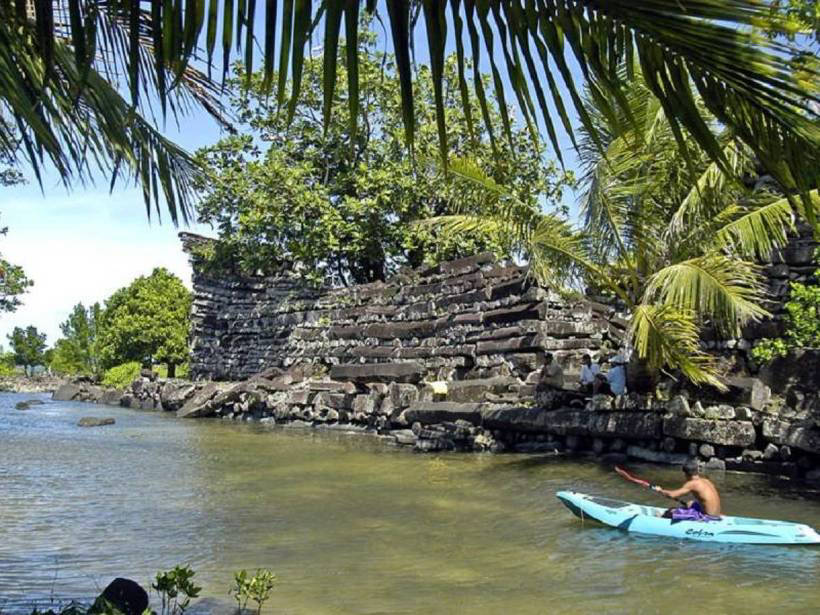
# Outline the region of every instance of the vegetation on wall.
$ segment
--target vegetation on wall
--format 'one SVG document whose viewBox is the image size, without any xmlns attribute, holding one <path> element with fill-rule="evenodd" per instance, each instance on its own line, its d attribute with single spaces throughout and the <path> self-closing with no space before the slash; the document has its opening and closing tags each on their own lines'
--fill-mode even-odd
<svg viewBox="0 0 820 615">
<path fill-rule="evenodd" d="M 430 222 L 453 233 L 481 231 L 511 237 L 531 264 L 532 272 L 546 283 L 567 283 L 573 276 L 588 288 L 611 295 L 630 315 L 629 341 L 649 371 L 676 369 L 693 382 L 721 386 L 713 358 L 700 347 L 700 328 L 707 323 L 729 336 L 737 335 L 743 323 L 768 315 L 761 305 L 765 296 L 759 271 L 754 261 L 783 245 L 793 224 L 792 204 L 785 197 L 746 185 L 735 178 L 753 169 L 753 154 L 729 132 L 717 134 L 733 172 L 725 173 L 691 140 L 683 138 L 691 154 L 686 161 L 674 145 L 678 137 L 661 104 L 645 84 L 636 79 L 625 93 L 632 122 L 610 118 L 592 94 L 586 97 L 586 108 L 595 131 L 585 133 L 580 148 L 585 171 L 582 196 L 583 226 L 577 229 L 561 216 L 528 212 L 513 194 L 486 176 L 467 160 L 450 163 L 457 181 L 479 185 L 497 201 L 495 216 L 456 215 Z M 820 197 L 815 190 L 809 196 L 817 206 Z M 599 152 L 598 144 L 605 146 L 605 156 Z"/>
<path fill-rule="evenodd" d="M 762 339 L 751 349 L 751 356 L 757 362 L 763 364 L 770 362 L 776 358 L 786 356 L 790 350 L 800 348 L 820 348 L 820 248 L 815 253 L 815 262 L 819 265 L 814 275 L 814 282 L 806 284 L 791 281 L 788 300 L 784 303 L 785 315 L 785 333 L 783 337 Z"/>
</svg>

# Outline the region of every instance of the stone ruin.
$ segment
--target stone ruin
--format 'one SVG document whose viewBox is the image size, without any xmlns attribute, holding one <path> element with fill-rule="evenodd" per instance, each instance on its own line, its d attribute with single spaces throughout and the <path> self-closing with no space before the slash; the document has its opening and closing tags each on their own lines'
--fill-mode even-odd
<svg viewBox="0 0 820 615">
<path fill-rule="evenodd" d="M 590 399 L 571 391 L 557 398 L 543 395 L 536 385 L 543 351 L 550 351 L 563 366 L 569 389 L 577 379 L 581 355 L 619 343 L 626 324 L 610 306 L 580 297 L 567 298 L 534 284 L 523 267 L 482 254 L 424 269 L 403 271 L 385 282 L 340 289 L 309 289 L 290 273 L 271 278 L 240 276 L 228 271 L 210 272 L 198 260 L 196 247 L 212 240 L 189 234 L 180 235 L 194 265 L 193 344 L 191 370 L 196 382 L 139 379 L 126 392 L 107 392 L 89 385 L 65 385 L 56 398 L 109 401 L 130 407 L 166 409 L 184 417 L 214 417 L 360 431 L 421 451 L 465 450 L 592 454 L 618 463 L 630 458 L 663 463 L 681 463 L 688 457 L 699 457 L 708 469 L 756 471 L 820 480 L 820 351 L 805 350 L 798 360 L 778 360 L 755 377 L 742 373 L 728 379 L 729 392 L 681 387 L 660 399 L 651 395 L 595 396 Z M 808 276 L 806 243 L 769 265 L 777 271 L 772 283 Z M 720 343 L 723 351 L 740 352 L 754 341 L 750 329 L 742 340 Z M 446 382 L 446 397 L 435 383 Z"/>
</svg>

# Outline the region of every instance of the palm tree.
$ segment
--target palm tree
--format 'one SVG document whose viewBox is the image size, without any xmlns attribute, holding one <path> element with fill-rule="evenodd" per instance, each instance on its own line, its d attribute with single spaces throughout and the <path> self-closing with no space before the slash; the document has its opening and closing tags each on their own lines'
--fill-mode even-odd
<svg viewBox="0 0 820 615">
<path fill-rule="evenodd" d="M 592 131 L 591 119 L 585 112 L 571 68 L 575 64 L 606 115 L 622 117 L 626 103 L 617 66 L 636 62 L 648 88 L 659 99 L 679 147 L 689 137 L 726 173 L 731 167 L 718 138 L 709 128 L 704 107 L 750 149 L 789 194 L 801 193 L 809 220 L 816 220 L 809 192 L 820 183 L 820 127 L 807 102 L 820 102 L 809 84 L 817 78 L 816 67 L 795 79 L 790 62 L 801 50 L 789 42 L 757 36 L 751 29 L 771 19 L 768 3 L 758 0 L 377 0 L 266 0 L 197 0 L 1 0 L 0 5 L 0 143 L 37 169 L 44 158 L 52 161 L 67 182 L 86 177 L 90 160 L 110 169 L 115 179 L 124 168 L 141 183 L 147 199 L 163 191 L 174 219 L 177 205 L 185 216 L 189 206 L 190 158 L 163 137 L 135 111 L 154 91 L 162 109 L 179 94 L 183 76 L 192 62 L 210 67 L 220 39 L 223 76 L 229 67 L 234 47 L 243 49 L 249 75 L 256 52 L 252 24 L 264 12 L 264 39 L 259 46 L 270 91 L 275 88 L 278 105 L 292 114 L 300 91 L 306 47 L 314 31 L 324 25 L 324 115 L 329 118 L 334 96 L 336 57 L 344 21 L 344 43 L 349 63 L 350 131 L 355 134 L 359 100 L 356 55 L 360 10 L 386 10 L 402 88 L 406 139 L 411 149 L 414 141 L 413 94 L 413 28 L 424 25 L 435 91 L 440 148 L 445 161 L 447 149 L 442 83 L 445 49 L 454 42 L 459 62 L 460 89 L 465 99 L 471 83 L 480 101 L 485 98 L 480 78 L 467 76 L 465 33 L 475 68 L 489 63 L 498 99 L 506 109 L 503 72 L 526 122 L 534 129 L 538 115 L 560 157 L 550 100 L 563 128 L 573 137 L 569 107 L 561 96 L 558 82 L 562 80 L 583 128 Z M 504 116 L 504 133 L 510 137 L 510 119 Z M 272 79 L 278 54 L 278 83 Z M 13 128 L 20 129 L 20 140 L 12 139 Z M 199 81 L 201 88 L 211 88 L 210 80 Z M 130 92 L 130 105 L 118 90 Z M 198 47 L 201 34 L 205 42 L 205 52 Z"/>
<path fill-rule="evenodd" d="M 679 369 L 691 382 L 721 386 L 712 357 L 700 348 L 701 329 L 708 324 L 727 336 L 738 336 L 743 325 L 768 315 L 761 306 L 765 299 L 763 282 L 755 262 L 786 242 L 795 214 L 788 198 L 746 185 L 736 178 L 754 169 L 754 155 L 742 142 L 725 130 L 715 136 L 732 171 L 727 174 L 689 137 L 683 136 L 684 157 L 676 145 L 674 125 L 646 83 L 637 77 L 624 92 L 630 121 L 609 115 L 590 91 L 585 98 L 585 108 L 594 131 L 583 129 L 579 147 L 584 168 L 582 205 L 583 227 L 575 230 L 566 220 L 552 214 L 527 210 L 513 195 L 481 173 L 476 165 L 459 159 L 450 164 L 453 176 L 483 186 L 491 197 L 485 216 L 450 216 L 428 221 L 452 232 L 479 231 L 503 236 L 529 261 L 533 274 L 543 283 L 566 282 L 574 273 L 589 285 L 612 296 L 630 317 L 629 342 L 651 372 L 666 368 Z M 808 195 L 817 208 L 820 198 L 816 189 Z M 694 184 L 688 181 L 693 172 L 698 178 Z"/>
</svg>

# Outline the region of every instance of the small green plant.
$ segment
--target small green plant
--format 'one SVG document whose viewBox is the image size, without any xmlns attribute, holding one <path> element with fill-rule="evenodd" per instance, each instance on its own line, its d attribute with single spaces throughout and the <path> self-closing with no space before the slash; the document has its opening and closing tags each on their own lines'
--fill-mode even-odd
<svg viewBox="0 0 820 615">
<path fill-rule="evenodd" d="M 256 614 L 260 615 L 264 603 L 268 600 L 276 582 L 276 575 L 268 569 L 257 569 L 254 575 L 250 576 L 247 571 L 243 569 L 235 574 L 235 582 L 234 586 L 230 591 L 237 603 L 238 607 L 238 613 L 243 613 L 248 602 L 252 601 L 256 603 L 257 607 Z"/>
<path fill-rule="evenodd" d="M 103 386 L 121 389 L 128 387 L 139 377 L 141 369 L 141 364 L 136 361 L 131 361 L 111 368 L 105 372 L 102 382 Z"/>
<path fill-rule="evenodd" d="M 158 572 L 152 587 L 161 598 L 161 610 L 159 615 L 181 615 L 189 605 L 191 600 L 199 595 L 201 587 L 195 585 L 192 580 L 196 574 L 190 566 L 177 566 L 170 570 Z"/>
<path fill-rule="evenodd" d="M 786 330 L 784 338 L 765 338 L 759 341 L 751 351 L 752 358 L 757 362 L 763 364 L 767 363 L 778 357 L 785 356 L 791 348 L 820 348 L 820 268 L 814 273 L 818 283 L 813 284 L 791 283 L 789 299 L 785 304 L 786 316 Z M 820 262 L 820 248 L 815 253 L 815 260 Z"/>
</svg>

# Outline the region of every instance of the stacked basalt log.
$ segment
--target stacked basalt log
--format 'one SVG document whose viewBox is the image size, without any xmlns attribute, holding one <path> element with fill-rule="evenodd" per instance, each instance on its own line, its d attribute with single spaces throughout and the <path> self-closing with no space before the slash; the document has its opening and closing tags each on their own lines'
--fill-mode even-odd
<svg viewBox="0 0 820 615">
<path fill-rule="evenodd" d="M 433 380 L 459 380 L 513 375 L 523 380 L 541 368 L 539 351 L 548 350 L 570 369 L 577 369 L 581 354 L 598 350 L 605 339 L 615 343 L 623 333 L 622 323 L 608 320 L 613 308 L 583 299 L 569 300 L 534 284 L 526 269 L 486 253 L 425 268 L 405 270 L 386 281 L 344 288 L 314 289 L 288 270 L 275 277 L 251 277 L 205 267 L 197 255 L 208 239 L 185 233 L 180 236 L 194 266 L 192 323 L 193 339 L 190 369 L 195 379 L 243 380 L 268 367 L 286 368 L 301 363 L 329 366 L 347 365 L 352 379 L 368 378 L 354 373 L 362 365 L 406 365 L 415 378 Z M 405 381 L 397 374 L 384 374 L 385 381 Z"/>
</svg>

